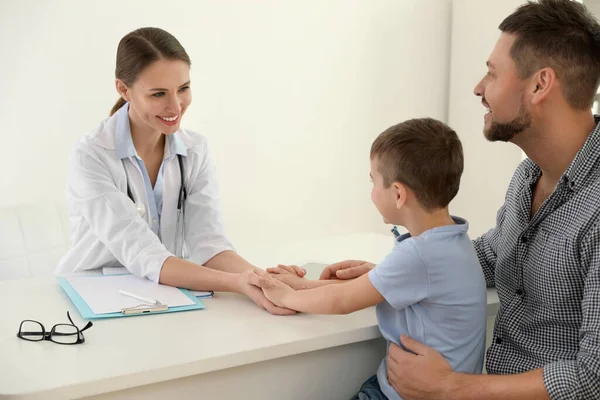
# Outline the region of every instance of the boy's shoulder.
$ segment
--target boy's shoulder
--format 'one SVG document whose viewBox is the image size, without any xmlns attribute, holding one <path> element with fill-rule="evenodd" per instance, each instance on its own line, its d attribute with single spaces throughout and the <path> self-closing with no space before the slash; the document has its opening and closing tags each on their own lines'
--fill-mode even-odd
<svg viewBox="0 0 600 400">
<path fill-rule="evenodd" d="M 416 238 L 410 237 L 410 235 L 405 235 L 405 238 L 399 237 L 390 251 L 373 269 L 373 274 L 392 275 L 396 275 L 400 273 L 400 270 L 408 271 L 413 270 L 413 271 L 426 269 L 425 263 L 421 253 L 423 252 L 418 247 Z"/>
<path fill-rule="evenodd" d="M 446 269 L 447 264 L 459 262 L 478 265 L 479 261 L 471 240 L 468 234 L 468 221 L 458 217 L 453 217 L 456 224 L 438 227 L 425 232 L 418 237 L 410 238 L 409 242 L 415 249 L 426 265 L 430 268 L 440 266 Z"/>
<path fill-rule="evenodd" d="M 415 237 L 410 237 L 408 234 L 407 237 L 399 237 L 398 244 L 409 244 L 417 248 L 417 250 L 425 249 L 435 251 L 440 245 L 443 248 L 447 246 L 452 246 L 463 245 L 463 242 L 470 242 L 468 231 L 469 227 L 468 223 L 465 219 L 458 217 L 453 217 L 455 223 L 436 227 L 428 230 L 424 232 L 420 235 Z"/>
<path fill-rule="evenodd" d="M 478 258 L 468 233 L 468 221 L 459 217 L 453 217 L 455 224 L 442 226 L 431 229 L 415 237 L 406 234 L 398 237 L 394 246 L 382 262 L 375 267 L 381 269 L 401 266 L 410 267 L 423 267 L 427 269 L 440 267 L 446 269 L 448 263 L 465 262 L 472 261 L 478 265 Z"/>
</svg>

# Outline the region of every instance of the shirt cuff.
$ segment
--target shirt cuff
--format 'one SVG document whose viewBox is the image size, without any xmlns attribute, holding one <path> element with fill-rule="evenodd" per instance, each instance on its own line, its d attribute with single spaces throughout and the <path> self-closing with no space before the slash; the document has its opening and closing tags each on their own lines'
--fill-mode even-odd
<svg viewBox="0 0 600 400">
<path fill-rule="evenodd" d="M 159 283 L 160 274 L 163 266 L 167 258 L 174 256 L 161 244 L 160 246 L 156 246 L 152 249 L 147 249 L 140 254 L 133 264 L 138 267 L 133 267 L 138 271 L 130 271 L 135 274 L 148 279 L 156 283 Z"/>
<path fill-rule="evenodd" d="M 204 265 L 210 260 L 219 254 L 225 251 L 235 251 L 233 245 L 229 241 L 225 241 L 219 244 L 212 244 L 205 249 L 197 250 L 192 254 L 190 256 L 190 261 L 198 265 Z"/>
<path fill-rule="evenodd" d="M 573 399 L 586 398 L 584 394 L 585 392 L 581 386 L 578 377 L 578 368 L 577 361 L 564 360 L 551 363 L 545 366 L 543 370 L 543 380 L 547 391 L 551 399 Z"/>
</svg>

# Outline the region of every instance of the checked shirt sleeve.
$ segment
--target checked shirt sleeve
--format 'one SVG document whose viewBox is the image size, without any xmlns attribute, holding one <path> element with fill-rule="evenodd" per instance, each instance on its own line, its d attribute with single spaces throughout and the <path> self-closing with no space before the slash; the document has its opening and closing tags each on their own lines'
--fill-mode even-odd
<svg viewBox="0 0 600 400">
<path fill-rule="evenodd" d="M 581 303 L 582 311 L 582 321 L 579 336 L 579 351 L 575 359 L 556 361 L 545 366 L 543 374 L 544 383 L 552 399 L 593 399 L 598 398 L 600 391 L 600 225 L 596 225 L 582 242 L 580 255 L 582 266 L 581 270 L 584 275 L 584 285 L 583 298 Z"/>
<path fill-rule="evenodd" d="M 495 287 L 495 273 L 497 254 L 497 250 L 499 245 L 502 232 L 502 224 L 504 219 L 505 205 L 503 205 L 497 213 L 497 225 L 472 242 L 477 253 L 486 281 L 487 287 Z"/>
</svg>

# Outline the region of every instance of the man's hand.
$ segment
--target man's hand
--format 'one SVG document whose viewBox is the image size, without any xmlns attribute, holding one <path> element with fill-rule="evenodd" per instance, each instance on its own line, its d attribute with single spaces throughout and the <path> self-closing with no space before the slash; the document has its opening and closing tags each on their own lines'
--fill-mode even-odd
<svg viewBox="0 0 600 400">
<path fill-rule="evenodd" d="M 353 279 L 363 275 L 375 267 L 375 264 L 369 262 L 358 260 L 345 260 L 325 267 L 320 276 L 319 280 L 338 279 L 346 280 L 349 279 Z"/>
<path fill-rule="evenodd" d="M 247 296 L 261 308 L 266 310 L 270 313 L 276 315 L 291 315 L 296 313 L 296 311 L 285 308 L 279 307 L 274 304 L 266 298 L 262 290 L 258 287 L 258 283 L 260 276 L 269 276 L 265 271 L 255 270 L 247 271 L 239 274 L 240 280 L 239 284 L 241 293 Z"/>
<path fill-rule="evenodd" d="M 392 387 L 406 400 L 418 399 L 433 400 L 442 399 L 451 390 L 451 380 L 454 374 L 450 365 L 440 353 L 403 334 L 400 339 L 403 346 L 412 353 L 405 351 L 395 344 L 390 345 L 387 361 L 388 380 Z"/>
<path fill-rule="evenodd" d="M 262 290 L 267 299 L 277 306 L 282 307 L 285 302 L 285 298 L 290 294 L 296 292 L 292 288 L 280 281 L 268 275 L 258 274 L 258 280 L 257 284 Z"/>
</svg>

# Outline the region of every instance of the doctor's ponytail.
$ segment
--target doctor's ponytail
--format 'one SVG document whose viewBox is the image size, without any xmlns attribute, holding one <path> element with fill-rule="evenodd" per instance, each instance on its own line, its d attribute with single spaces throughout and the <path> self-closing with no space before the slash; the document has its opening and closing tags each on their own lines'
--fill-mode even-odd
<svg viewBox="0 0 600 400">
<path fill-rule="evenodd" d="M 159 28 L 147 27 L 135 30 L 123 37 L 119 43 L 117 51 L 115 77 L 124 82 L 129 87 L 134 83 L 141 72 L 154 62 L 161 59 L 170 60 L 181 60 L 191 65 L 190 59 L 187 53 L 183 47 L 175 37 L 169 33 Z M 127 103 L 123 98 L 119 98 L 110 113 L 111 116 L 123 106 Z"/>
<path fill-rule="evenodd" d="M 121 97 L 120 97 L 115 104 L 111 110 L 110 115 L 111 116 L 117 112 L 122 106 L 126 104 L 126 101 Z"/>
</svg>

